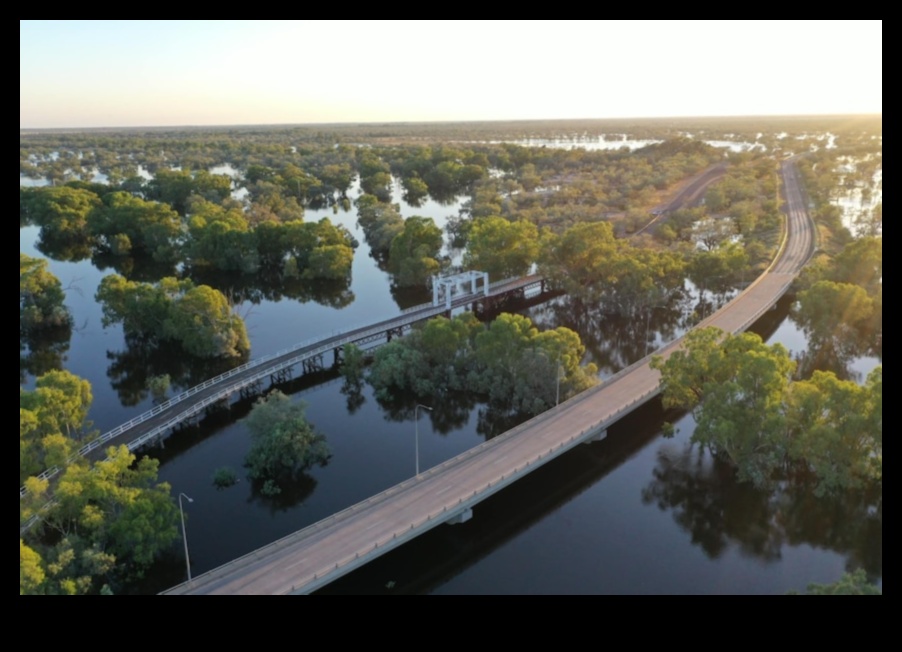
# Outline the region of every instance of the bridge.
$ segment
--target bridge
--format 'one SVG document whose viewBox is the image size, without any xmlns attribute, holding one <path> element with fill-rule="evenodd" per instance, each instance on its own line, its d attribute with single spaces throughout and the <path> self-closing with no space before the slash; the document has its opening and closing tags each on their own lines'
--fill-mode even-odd
<svg viewBox="0 0 902 652">
<path fill-rule="evenodd" d="M 475 505 L 547 462 L 579 445 L 603 438 L 611 425 L 660 393 L 659 373 L 649 367 L 650 355 L 628 367 L 603 383 L 512 429 L 406 481 L 330 517 L 173 588 L 167 594 L 302 594 L 311 592 L 443 523 L 461 523 L 472 517 Z M 814 231 L 798 183 L 798 174 L 790 160 L 782 164 L 787 216 L 785 229 L 778 254 L 766 272 L 723 308 L 701 322 L 698 327 L 715 326 L 731 333 L 744 331 L 781 298 L 814 250 Z M 666 357 L 681 347 L 680 339 L 655 352 Z"/>
<path fill-rule="evenodd" d="M 133 451 L 166 435 L 172 428 L 193 418 L 210 406 L 229 399 L 235 393 L 259 393 L 265 380 L 270 379 L 273 384 L 288 381 L 297 365 L 305 372 L 319 370 L 324 367 L 324 356 L 333 353 L 333 364 L 339 362 L 343 347 L 351 344 L 362 345 L 388 341 L 401 335 L 416 323 L 468 306 L 476 310 L 487 310 L 511 297 L 524 297 L 546 293 L 544 277 L 536 275 L 504 280 L 490 284 L 486 274 L 468 273 L 458 278 L 443 279 L 443 293 L 434 295 L 433 302 L 408 308 L 399 315 L 390 319 L 344 330 L 300 343 L 282 351 L 243 364 L 187 390 L 100 436 L 78 450 L 70 461 L 78 457 L 101 457 L 108 446 L 118 441 L 127 440 L 127 447 Z M 50 479 L 62 470 L 54 466 L 37 476 L 41 479 Z M 30 528 L 36 520 L 37 516 L 20 526 L 20 531 Z M 20 500 L 29 494 L 24 486 L 20 488 Z M 476 276 L 482 279 L 484 285 L 477 287 Z M 470 283 L 469 289 L 463 286 L 464 281 Z"/>
</svg>

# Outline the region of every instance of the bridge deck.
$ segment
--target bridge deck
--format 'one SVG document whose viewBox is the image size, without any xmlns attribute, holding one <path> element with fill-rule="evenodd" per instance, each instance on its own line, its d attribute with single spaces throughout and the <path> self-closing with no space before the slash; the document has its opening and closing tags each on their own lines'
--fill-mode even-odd
<svg viewBox="0 0 902 652">
<path fill-rule="evenodd" d="M 257 594 L 309 593 L 428 530 L 459 515 L 542 464 L 598 434 L 659 392 L 659 373 L 649 368 L 649 356 L 605 382 L 505 433 L 411 479 L 331 517 L 174 588 L 166 593 Z M 801 198 L 794 169 L 786 162 L 783 171 L 788 213 L 786 238 L 772 268 L 730 303 L 698 326 L 715 326 L 733 333 L 745 330 L 785 293 L 794 277 L 811 255 L 813 244 L 813 229 Z M 667 356 L 680 347 L 678 340 L 657 353 Z"/>
</svg>

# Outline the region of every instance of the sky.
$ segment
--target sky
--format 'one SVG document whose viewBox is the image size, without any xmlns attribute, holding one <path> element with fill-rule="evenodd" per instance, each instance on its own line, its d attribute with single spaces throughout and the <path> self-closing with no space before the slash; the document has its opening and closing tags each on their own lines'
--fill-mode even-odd
<svg viewBox="0 0 902 652">
<path fill-rule="evenodd" d="M 882 113 L 882 21 L 75 21 L 20 21 L 20 129 L 35 128 L 251 124 L 500 120 L 744 115 Z"/>
</svg>

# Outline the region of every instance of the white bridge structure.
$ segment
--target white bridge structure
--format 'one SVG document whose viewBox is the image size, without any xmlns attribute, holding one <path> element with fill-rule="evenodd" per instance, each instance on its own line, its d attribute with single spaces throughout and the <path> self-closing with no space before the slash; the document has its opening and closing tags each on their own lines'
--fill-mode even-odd
<svg viewBox="0 0 902 652">
<path fill-rule="evenodd" d="M 461 294 L 476 295 L 478 286 L 477 282 L 482 278 L 482 290 L 485 297 L 489 297 L 489 276 L 488 272 L 468 271 L 457 274 L 446 276 L 433 275 L 432 279 L 433 301 L 432 305 L 437 308 L 443 301 L 447 310 L 451 310 L 453 297 Z M 463 289 L 464 283 L 469 283 L 469 292 Z"/>
</svg>

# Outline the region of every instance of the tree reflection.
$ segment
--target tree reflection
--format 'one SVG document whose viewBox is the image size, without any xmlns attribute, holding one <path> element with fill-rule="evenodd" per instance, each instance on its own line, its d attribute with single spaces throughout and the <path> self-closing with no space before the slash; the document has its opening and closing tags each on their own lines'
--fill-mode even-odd
<svg viewBox="0 0 902 652">
<path fill-rule="evenodd" d="M 165 342 L 159 343 L 137 338 L 128 337 L 126 341 L 128 346 L 124 351 L 107 351 L 106 356 L 111 363 L 107 370 L 107 375 L 111 381 L 111 386 L 117 393 L 122 405 L 131 406 L 139 404 L 149 397 L 148 380 L 155 376 L 168 375 L 175 392 L 189 388 L 243 363 L 247 360 L 247 354 L 238 358 L 198 358 L 187 354 L 176 344 Z"/>
<path fill-rule="evenodd" d="M 409 395 L 376 400 L 383 410 L 386 421 L 399 422 L 413 421 L 416 410 L 416 405 L 425 403 L 431 407 L 431 411 L 420 410 L 420 419 L 427 413 L 433 431 L 442 435 L 446 435 L 465 426 L 468 422 L 472 411 L 477 403 L 477 399 L 472 394 L 465 392 L 447 392 L 437 396 L 423 399 Z"/>
<path fill-rule="evenodd" d="M 614 373 L 637 361 L 653 351 L 662 343 L 670 342 L 690 327 L 694 320 L 687 319 L 690 297 L 687 292 L 678 292 L 661 299 L 661 303 L 641 306 L 631 315 L 606 312 L 603 306 L 593 306 L 569 296 L 550 302 L 532 314 L 536 322 L 564 326 L 578 332 L 586 348 L 589 361 L 594 362 L 601 370 Z"/>
<path fill-rule="evenodd" d="M 691 535 L 692 543 L 700 547 L 710 558 L 717 558 L 734 545 L 744 554 L 768 562 L 780 560 L 783 545 L 804 545 L 832 550 L 847 557 L 847 569 L 864 567 L 873 579 L 882 575 L 882 491 L 878 489 L 867 491 L 853 491 L 829 498 L 817 498 L 813 492 L 813 486 L 803 480 L 784 481 L 771 491 L 755 489 L 751 484 L 738 482 L 733 465 L 713 458 L 688 445 L 677 451 L 672 447 L 664 447 L 659 451 L 653 480 L 642 490 L 643 503 L 656 505 L 663 511 L 672 511 L 675 522 Z"/>
<path fill-rule="evenodd" d="M 264 481 L 260 480 L 251 481 L 251 494 L 248 500 L 248 504 L 258 504 L 267 508 L 270 514 L 275 514 L 286 511 L 301 503 L 311 496 L 318 484 L 317 480 L 307 473 L 295 474 L 290 482 L 283 482 L 279 484 L 280 492 L 275 495 L 263 493 Z"/>
<path fill-rule="evenodd" d="M 44 374 L 52 370 L 61 369 L 64 358 L 69 349 L 73 325 L 69 323 L 59 325 L 46 327 L 37 332 L 23 334 L 20 330 L 20 384 L 26 383 L 28 375 L 36 377 Z"/>
<path fill-rule="evenodd" d="M 206 284 L 224 293 L 229 299 L 233 306 L 246 302 L 256 305 L 264 301 L 278 302 L 284 299 L 296 300 L 302 303 L 312 302 L 338 309 L 348 306 L 355 300 L 350 278 L 337 280 L 308 280 L 295 277 L 286 277 L 279 273 L 261 271 L 260 273 L 252 276 L 231 272 L 224 272 L 207 268 L 191 269 L 189 276 L 199 285 Z"/>
</svg>

